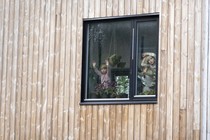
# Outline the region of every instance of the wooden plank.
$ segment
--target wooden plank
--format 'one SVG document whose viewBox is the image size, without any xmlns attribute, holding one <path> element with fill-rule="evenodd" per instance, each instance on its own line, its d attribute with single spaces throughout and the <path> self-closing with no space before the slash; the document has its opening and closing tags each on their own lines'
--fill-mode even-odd
<svg viewBox="0 0 210 140">
<path fill-rule="evenodd" d="M 194 116 L 193 121 L 194 119 L 193 128 L 195 130 L 200 130 L 200 109 L 201 89 L 200 84 L 201 86 L 201 48 L 200 46 L 202 45 L 201 38 L 201 28 L 202 30 L 201 23 L 201 3 L 200 1 L 196 1 L 195 4 L 195 38 L 194 42 L 195 44 L 195 58 L 194 76 L 194 80 L 195 78 L 194 85 Z"/>
<path fill-rule="evenodd" d="M 80 133 L 79 134 L 80 128 L 79 129 L 80 124 L 80 120 L 79 122 L 80 114 L 80 106 L 79 106 L 81 99 L 81 79 L 82 57 L 82 36 L 83 32 L 82 28 L 83 22 L 82 18 L 83 16 L 83 0 L 79 0 L 77 6 L 78 11 L 77 14 L 77 23 L 78 27 L 77 34 L 77 38 L 76 61 L 76 89 L 75 94 L 76 92 L 75 101 L 76 101 L 75 108 L 76 112 L 75 119 L 75 128 L 77 128 L 75 132 L 76 136 L 75 139 L 79 139 Z"/>
<path fill-rule="evenodd" d="M 22 0 L 19 5 L 19 24 L 18 29 L 19 27 L 18 40 L 18 56 L 17 73 L 17 93 L 15 105 L 16 105 L 15 122 L 15 137 L 16 139 L 20 139 L 20 132 L 21 127 L 20 123 L 21 117 L 21 104 L 22 88 L 22 79 L 23 57 L 22 52 L 23 54 L 23 47 L 24 25 L 24 1 Z"/>
<path fill-rule="evenodd" d="M 8 55 L 7 57 L 8 47 L 8 38 L 9 32 L 8 34 L 9 22 L 9 1 L 6 1 L 4 7 L 5 7 L 4 20 L 4 28 L 3 45 L 3 51 L 2 60 L 3 58 L 2 65 L 3 63 L 2 68 L 2 77 L 1 82 L 2 86 L 1 91 L 1 107 L 0 112 L 1 110 L 0 115 L 0 139 L 4 139 L 4 135 L 5 131 L 4 126 L 5 128 L 5 120 L 6 118 L 5 113 L 6 109 L 5 111 L 6 101 L 6 88 L 7 76 L 6 78 L 7 70 L 7 59 Z"/>
<path fill-rule="evenodd" d="M 160 108 L 159 110 L 159 105 L 154 105 L 153 110 L 153 137 L 152 135 L 153 139 L 154 140 L 159 140 L 159 132 L 158 134 L 159 126 L 159 116 L 160 116 L 159 112 Z"/>
<path fill-rule="evenodd" d="M 188 7 L 189 5 L 188 12 L 188 46 L 188 58 L 187 63 L 188 61 L 187 72 L 187 96 L 188 100 L 187 105 L 187 124 L 186 128 L 187 130 L 186 139 L 193 139 L 193 105 L 194 99 L 192 95 L 193 92 L 194 94 L 194 89 L 191 87 L 194 87 L 194 73 L 193 75 L 194 69 L 194 60 L 195 56 L 194 47 L 194 33 L 195 35 L 194 28 L 194 10 L 195 12 L 194 5 L 195 1 L 193 0 L 191 2 L 190 0 Z"/>
<path fill-rule="evenodd" d="M 162 3 L 161 5 L 162 1 L 158 0 L 156 0 L 156 7 L 154 8 L 156 8 L 155 12 L 160 12 L 161 11 L 161 7 Z"/>
<path fill-rule="evenodd" d="M 173 129 L 173 98 L 173 88 L 174 84 L 173 82 L 174 76 L 173 72 L 174 72 L 174 37 L 174 22 L 175 18 L 174 11 L 175 7 L 174 4 L 174 0 L 170 0 L 168 4 L 169 15 L 168 19 L 169 23 L 168 24 L 168 52 L 167 69 L 167 96 L 166 94 L 167 102 L 167 108 L 166 117 L 167 115 L 166 124 L 166 129 L 167 127 L 166 134 L 166 139 L 172 139 Z"/>
<path fill-rule="evenodd" d="M 76 70 L 75 75 L 76 80 L 75 95 L 76 93 L 75 100 L 75 133 L 75 139 L 79 139 L 80 123 L 80 107 L 81 93 L 81 74 L 82 56 L 82 37 L 83 31 L 82 33 L 82 28 L 83 22 L 82 24 L 83 10 L 83 0 L 79 0 L 77 4 L 77 19 L 76 17 L 77 28 L 76 37 L 77 35 L 76 49 L 76 56 L 75 54 L 76 59 L 75 66 Z"/>
<path fill-rule="evenodd" d="M 156 0 L 150 0 L 149 3 L 149 11 L 150 13 L 154 13 L 156 10 Z"/>
<path fill-rule="evenodd" d="M 180 109 L 180 114 L 179 112 L 180 116 L 179 115 L 180 122 L 179 122 L 180 124 L 179 127 L 180 125 L 179 130 L 180 130 L 179 139 L 183 140 L 186 139 L 186 110 Z"/>
<path fill-rule="evenodd" d="M 83 129 L 82 124 L 81 126 L 81 135 L 79 136 L 84 135 L 84 138 L 87 140 L 91 140 L 92 122 L 93 124 L 92 117 L 93 117 L 92 106 L 83 106 L 82 105 L 81 110 L 85 110 L 83 111 L 85 115 L 86 116 L 82 116 L 82 115 L 81 113 L 81 117 L 84 117 L 85 121 L 85 123 L 84 121 L 85 125 Z M 86 131 L 85 132 L 83 135 L 82 131 Z M 94 125 L 97 126 L 97 125 L 98 124 Z M 83 130 L 84 128 L 86 130 Z M 85 113 L 86 110 L 86 115 Z M 96 126 L 95 128 L 97 128 Z"/>
<path fill-rule="evenodd" d="M 187 30 L 188 26 L 187 25 L 188 19 L 187 14 L 188 16 L 188 1 L 182 1 L 182 9 L 184 9 L 186 10 L 182 10 L 182 14 L 181 31 L 181 39 L 182 37 L 181 46 L 181 83 L 180 101 L 180 135 L 180 139 L 186 139 L 186 124 L 187 120 L 186 115 L 186 106 L 187 96 L 186 92 L 187 88 L 186 89 L 187 85 L 187 36 L 188 34 Z"/>
<path fill-rule="evenodd" d="M 207 81 L 209 83 L 207 83 L 207 102 L 208 100 L 207 105 L 207 118 L 210 118 L 210 86 L 209 87 L 208 85 L 210 85 L 210 57 L 209 56 L 207 62 L 208 60 L 207 72 L 208 70 Z M 210 121 L 208 121 L 207 124 L 207 139 L 210 139 Z M 210 2 L 208 2 L 208 22 L 209 24 L 210 22 L 210 7 L 209 9 L 210 5 Z M 210 26 L 208 23 L 208 35 L 209 37 L 210 31 Z M 210 38 L 208 38 L 208 45 L 206 46 L 209 46 L 210 44 Z M 210 50 L 208 47 L 208 57 L 210 53 Z"/>
<path fill-rule="evenodd" d="M 147 0 L 145 2 L 144 0 L 143 7 L 143 13 L 148 13 L 149 12 L 149 8 L 150 4 L 149 2 L 151 1 Z"/>
<path fill-rule="evenodd" d="M 16 103 L 17 83 L 17 79 L 18 63 L 18 36 L 19 28 L 18 30 L 19 24 L 19 1 L 16 0 L 14 4 L 15 5 L 14 10 L 14 31 L 13 29 L 14 35 L 13 51 L 13 55 L 12 66 L 13 66 L 12 71 L 12 87 L 11 98 L 11 102 L 10 107 L 11 105 L 10 114 L 10 139 L 15 139 L 15 121 L 16 113 L 15 113 L 17 108 L 16 107 Z M 1 50 L 0 53 L 1 55 Z M 0 90 L 1 92 L 1 87 Z M 1 77 L 0 79 L 1 81 Z"/>
<path fill-rule="evenodd" d="M 38 63 L 37 70 L 38 68 L 37 81 L 37 94 L 36 99 L 37 97 L 36 104 L 36 110 L 35 131 L 36 131 L 35 135 L 35 139 L 40 140 L 41 138 L 41 118 L 42 108 L 45 106 L 42 103 L 42 97 L 43 93 L 42 90 L 42 86 L 44 86 L 43 78 L 44 80 L 43 74 L 43 70 L 45 66 L 44 65 L 44 49 L 45 47 L 48 48 L 48 46 L 44 46 L 44 25 L 45 19 L 44 15 L 45 5 L 45 1 L 41 1 L 39 2 L 40 12 L 40 17 L 37 17 L 39 20 L 36 21 L 39 22 L 39 35 L 37 39 L 38 43 L 38 52 L 39 50 L 38 59 Z"/>
<path fill-rule="evenodd" d="M 53 96 L 52 105 L 53 103 L 52 110 L 52 127 L 51 125 L 52 131 L 52 139 L 58 139 L 58 126 L 57 128 L 58 122 L 58 111 L 59 91 L 59 87 L 60 81 L 59 83 L 60 73 L 60 57 L 61 49 L 60 51 L 61 39 L 61 2 L 62 1 L 58 0 L 55 5 L 55 39 L 54 46 L 55 44 L 54 51 L 54 56 L 55 54 L 54 61 L 54 68 L 53 66 L 54 71 L 53 75 L 54 79 L 53 84 Z"/>
<path fill-rule="evenodd" d="M 104 129 L 103 131 L 104 125 L 104 121 L 103 123 L 104 119 L 104 107 L 105 106 L 102 105 L 98 106 L 98 128 L 97 126 L 98 134 L 97 139 L 100 140 L 104 139 L 103 138 L 103 137 L 104 133 L 103 135 Z"/>
<path fill-rule="evenodd" d="M 13 33 L 14 25 L 14 1 L 10 1 L 9 8 L 9 20 L 8 37 L 8 41 L 7 58 L 7 69 L 6 76 L 7 74 L 6 83 L 6 89 L 5 106 L 5 120 L 4 135 L 4 139 L 9 139 L 10 137 L 10 110 L 13 109 L 10 105 L 12 93 L 11 89 L 12 87 L 12 65 L 13 51 L 13 47 L 14 31 Z"/>
<path fill-rule="evenodd" d="M 210 85 L 210 82 L 209 83 L 210 79 L 210 57 L 209 57 L 208 58 L 207 63 L 208 63 L 207 70 L 208 71 L 207 80 L 208 83 L 207 83 L 207 102 L 208 100 L 207 105 L 207 118 L 210 118 L 210 86 L 209 87 L 208 85 Z M 207 139 L 210 139 L 210 121 L 208 121 L 207 124 Z M 208 19 L 207 23 L 209 23 L 210 23 L 210 3 L 208 0 L 208 9 L 207 7 L 208 11 Z M 208 24 L 208 32 L 207 36 L 209 37 L 210 34 L 210 25 Z M 210 45 L 210 38 L 209 38 L 208 38 L 207 42 L 208 40 L 207 46 L 210 46 L 208 45 Z M 208 56 L 209 56 L 209 53 L 210 55 L 210 51 L 209 47 L 208 47 Z"/>
<path fill-rule="evenodd" d="M 116 140 L 119 140 L 123 138 L 123 135 L 125 140 L 127 138 L 124 134 L 128 132 L 125 132 L 124 128 L 127 126 L 126 121 L 127 123 L 126 119 L 127 121 L 127 109 L 126 111 L 125 106 L 123 106 L 117 105 L 116 110 L 116 120 L 115 124 L 116 122 L 115 134 Z"/>
<path fill-rule="evenodd" d="M 124 0 L 124 15 L 130 15 L 131 13 L 131 1 L 129 0 Z"/>
<path fill-rule="evenodd" d="M 89 8 L 86 14 L 88 15 L 88 18 L 93 18 L 95 14 L 94 10 L 95 12 L 95 1 L 94 0 L 92 1 L 87 0 L 87 2 L 83 2 L 88 4 L 88 8 Z M 97 1 L 98 0 L 96 0 L 96 1 Z"/>
<path fill-rule="evenodd" d="M 101 5 L 100 7 L 101 3 L 100 5 L 101 1 L 102 0 L 95 0 L 95 6 L 94 13 L 94 17 L 100 17 L 100 11 Z M 84 2 L 84 7 L 86 7 L 85 4 Z M 84 0 L 84 1 L 85 1 L 86 0 Z M 84 13 L 85 13 L 85 12 L 84 11 Z"/>
<path fill-rule="evenodd" d="M 107 0 L 107 4 L 106 7 L 107 11 L 106 15 L 108 16 L 112 16 L 113 14 L 113 0 Z"/>
<path fill-rule="evenodd" d="M 107 0 L 101 0 L 100 5 L 101 3 L 100 8 L 101 6 L 100 11 L 100 16 L 102 17 L 106 16 L 107 10 L 106 5 L 107 7 Z"/>
<path fill-rule="evenodd" d="M 111 106 L 108 105 L 104 106 L 104 129 L 103 127 L 104 130 L 103 135 L 103 139 L 108 140 L 110 139 L 110 130 L 109 132 L 110 124 L 110 107 Z"/>
<path fill-rule="evenodd" d="M 140 139 L 144 139 L 142 140 L 146 139 L 147 133 L 146 135 L 147 131 L 146 133 L 147 129 L 146 130 L 147 126 L 146 128 L 147 122 L 147 105 L 142 104 L 141 107 L 141 111 L 140 116 L 141 118 L 140 123 L 141 121 L 140 128 L 141 134 L 140 135 Z"/>
<path fill-rule="evenodd" d="M 161 46 L 159 53 L 159 61 L 160 69 L 159 67 L 160 72 L 160 76 L 159 77 L 160 81 L 159 86 L 160 84 L 159 97 L 159 104 L 160 108 L 159 117 L 159 139 L 166 139 L 166 121 L 165 121 L 167 118 L 166 114 L 166 110 L 167 110 L 165 102 L 167 102 L 166 96 L 167 88 L 167 68 L 166 70 L 167 64 L 167 57 L 168 37 L 168 28 L 167 30 L 168 24 L 168 2 L 164 1 L 163 0 L 161 7 L 161 25 L 160 23 L 161 28 L 158 30 L 162 31 L 160 33 L 161 38 L 160 43 L 160 48 Z"/>
<path fill-rule="evenodd" d="M 78 129 L 80 128 L 75 128 L 75 118 L 74 120 L 75 114 L 75 90 L 75 83 L 76 79 L 75 74 L 76 76 L 75 70 L 76 72 L 75 65 L 76 67 L 75 61 L 76 61 L 75 57 L 76 53 L 76 24 L 77 6 L 74 6 L 78 4 L 74 1 L 72 1 L 71 6 L 72 11 L 71 15 L 71 34 L 70 32 L 71 39 L 70 37 L 71 41 L 70 48 L 71 46 L 70 53 L 70 86 L 70 99 L 73 99 L 68 103 L 70 103 L 69 106 L 69 139 L 75 139 L 75 136 L 74 129 Z"/>
<path fill-rule="evenodd" d="M 184 10 L 182 10 L 182 19 L 181 26 L 182 24 L 181 28 L 182 26 L 181 35 L 182 40 L 181 43 L 181 73 L 182 78 L 181 81 L 181 85 L 180 102 L 180 108 L 182 109 L 186 109 L 186 102 L 187 98 L 186 94 L 187 90 L 186 92 L 187 88 L 186 90 L 187 84 L 187 44 L 188 46 L 187 41 L 187 37 L 188 33 L 187 31 L 188 27 L 187 22 L 188 24 L 188 1 L 182 1 L 182 9 L 186 9 Z"/>
<path fill-rule="evenodd" d="M 112 9 L 113 7 L 112 12 L 113 10 L 113 16 L 118 16 L 119 14 L 119 1 L 117 0 L 112 0 L 112 5 L 113 3 Z"/>
<path fill-rule="evenodd" d="M 153 105 L 147 105 L 146 116 L 147 117 L 146 122 L 146 139 L 149 140 L 153 140 L 153 111 L 154 113 L 153 109 Z"/>
<path fill-rule="evenodd" d="M 167 65 L 165 61 L 167 59 L 164 57 L 162 57 L 167 55 L 165 51 L 161 51 L 161 56 L 160 60 L 161 64 L 160 62 L 161 68 L 160 66 L 160 71 L 164 71 L 165 72 L 161 72 L 160 79 L 160 81 L 163 81 L 159 84 L 161 84 L 160 87 L 159 99 L 160 109 L 159 116 L 160 114 L 159 119 L 160 119 L 159 122 L 159 139 L 165 139 L 166 134 L 165 130 L 166 132 L 165 126 L 166 128 L 166 124 L 165 120 L 167 119 L 166 114 L 166 106 L 164 102 L 166 101 L 166 82 L 165 82 L 167 77 L 166 76 L 166 70 L 163 69 L 167 66 L 165 65 Z"/>
<path fill-rule="evenodd" d="M 142 14 L 143 12 L 143 0 L 138 0 L 137 3 L 137 12 L 138 14 Z"/>
<path fill-rule="evenodd" d="M 55 15 L 55 0 L 51 0 L 53 1 L 50 1 L 50 27 L 49 32 L 50 32 L 49 49 L 49 53 L 48 76 L 48 86 L 47 103 L 47 116 L 46 129 L 47 129 L 45 133 L 46 133 L 46 137 L 49 139 L 52 139 L 52 121 L 53 103 L 53 97 L 54 89 L 53 91 L 54 83 L 54 64 L 54 59 L 55 54 L 54 50 L 55 44 L 55 20 L 56 22 Z"/>
<path fill-rule="evenodd" d="M 34 7 L 30 9 L 33 9 L 34 13 L 33 19 L 34 25 L 34 30 L 32 34 L 33 34 L 33 41 L 31 46 L 34 46 L 33 52 L 32 73 L 32 80 L 31 87 L 32 85 L 31 98 L 31 116 L 30 127 L 31 132 L 30 139 L 36 139 L 36 124 L 37 110 L 37 100 L 39 100 L 38 96 L 37 98 L 38 90 L 37 92 L 38 80 L 38 67 L 39 53 L 39 20 L 40 14 L 39 16 L 40 6 L 40 1 L 35 1 L 37 2 L 31 3 L 29 4 Z"/>
<path fill-rule="evenodd" d="M 117 130 L 116 133 L 116 139 L 118 139 L 127 140 L 128 138 L 128 115 L 129 111 L 128 109 L 128 105 L 122 105 L 124 106 L 119 105 L 118 107 L 117 105 L 117 121 L 119 121 L 115 124 L 117 124 L 116 129 Z M 118 116 L 119 114 L 119 118 Z"/>
<path fill-rule="evenodd" d="M 61 13 L 60 21 L 61 19 L 60 34 L 60 49 L 60 62 L 59 69 L 60 67 L 59 87 L 58 104 L 58 127 L 57 125 L 58 133 L 58 139 L 63 139 L 63 124 L 64 124 L 63 120 L 64 102 L 64 80 L 65 74 L 64 76 L 65 64 L 65 47 L 66 39 L 65 41 L 66 31 L 66 0 L 60 1 L 61 3 Z"/>
<path fill-rule="evenodd" d="M 124 15 L 125 1 L 123 0 L 119 0 L 119 7 L 118 5 L 119 9 L 119 15 Z"/>
<path fill-rule="evenodd" d="M 110 128 L 109 133 L 110 139 L 116 139 L 116 132 L 115 134 L 116 126 L 116 106 L 115 105 L 111 105 L 110 108 Z"/>
<path fill-rule="evenodd" d="M 180 4 L 181 6 L 181 2 L 180 0 L 176 0 L 175 3 L 175 22 L 174 20 L 175 29 L 174 42 L 175 40 L 174 47 L 174 93 L 173 110 L 173 139 L 175 140 L 179 140 L 179 136 L 180 132 L 179 127 L 180 122 L 179 118 L 180 100 L 180 89 L 181 77 L 180 73 L 181 65 L 181 53 L 180 55 L 181 47 L 181 9 Z"/>
<path fill-rule="evenodd" d="M 67 1 L 67 24 L 66 35 L 67 33 L 66 40 L 66 57 L 65 78 L 65 97 L 67 98 L 64 98 L 64 111 L 65 109 L 64 116 L 64 121 L 68 123 L 65 123 L 64 126 L 64 139 L 71 138 L 69 139 L 73 139 L 73 126 L 74 128 L 73 121 L 73 117 L 71 116 L 75 115 L 73 113 L 73 109 L 69 109 L 70 90 L 70 62 L 71 48 L 69 46 L 71 39 L 71 15 L 72 17 L 71 13 L 72 3 L 71 1 Z M 69 134 L 70 130 L 72 130 L 71 133 L 70 132 Z M 69 128 L 70 126 L 71 128 L 71 129 Z M 68 114 L 69 112 L 69 116 Z"/>
<path fill-rule="evenodd" d="M 24 2 L 25 6 L 24 13 L 24 30 L 23 47 L 23 65 L 24 63 L 22 70 L 22 89 L 21 106 L 21 118 L 20 122 L 21 128 L 20 135 L 20 139 L 25 139 L 26 133 L 29 133 L 29 130 L 26 130 L 26 118 L 27 118 L 26 114 L 27 108 L 27 96 L 28 76 L 28 64 L 29 52 L 28 54 L 29 49 L 28 45 L 29 41 L 29 9 L 30 11 L 29 2 L 26 0 Z"/>
<path fill-rule="evenodd" d="M 30 139 L 31 129 L 30 131 L 31 125 L 31 117 L 32 119 L 31 112 L 31 107 L 32 99 L 31 101 L 32 95 L 32 83 L 33 77 L 32 73 L 33 63 L 33 46 L 34 48 L 33 42 L 34 24 L 34 1 L 30 1 L 29 4 L 29 8 L 28 13 L 27 13 L 29 17 L 29 21 L 28 38 L 28 45 L 27 43 L 28 51 L 28 60 L 27 77 L 27 83 L 26 100 L 26 118 L 25 137 L 26 139 Z"/>
<path fill-rule="evenodd" d="M 92 125 L 87 125 L 86 122 L 87 120 L 87 123 L 92 124 L 92 118 L 89 117 L 89 115 L 90 111 L 89 113 L 90 110 L 88 109 L 92 107 L 87 106 L 89 107 L 85 106 L 81 106 L 80 113 L 81 114 L 80 119 L 80 139 L 85 139 L 85 138 L 89 140 L 91 136 L 92 131 L 91 128 L 92 130 Z M 89 16 L 89 0 L 84 0 L 83 2 L 84 4 L 83 13 L 84 11 L 83 16 L 84 18 L 88 18 Z M 89 110 L 87 113 L 87 116 L 86 114 L 86 110 Z"/>
<path fill-rule="evenodd" d="M 92 111 L 92 120 L 91 118 L 92 123 L 91 123 L 92 125 L 91 128 L 92 126 L 91 131 L 91 136 L 92 140 L 97 140 L 98 128 L 97 129 L 98 123 L 98 106 L 93 106 Z"/>
<path fill-rule="evenodd" d="M 161 13 L 160 17 L 161 15 L 160 20 L 161 20 L 160 23 L 160 30 L 159 28 L 160 32 L 160 35 L 161 39 L 160 37 L 161 41 L 160 39 L 161 49 L 159 50 L 164 51 L 168 50 L 167 49 L 167 38 L 168 22 L 168 3 L 165 1 L 164 0 L 161 4 Z M 162 57 L 161 53 L 160 56 L 161 57 Z M 162 70 L 161 68 L 160 71 Z M 165 45 L 162 45 L 163 44 Z M 161 67 L 161 64 L 160 65 Z"/>
<path fill-rule="evenodd" d="M 76 123 L 74 118 L 76 117 L 75 102 L 75 94 L 76 88 L 75 90 L 76 80 L 76 76 L 75 78 L 76 72 L 76 68 L 75 70 L 76 62 L 76 39 L 77 25 L 76 21 L 77 22 L 76 18 L 77 14 L 77 1 L 73 0 L 75 1 L 72 1 L 72 16 L 71 33 L 71 44 L 70 61 L 70 84 L 71 82 L 70 89 L 70 99 L 74 99 L 70 101 L 70 112 L 69 131 L 69 138 L 71 139 L 75 139 L 75 130 L 77 129 L 79 130 L 78 126 L 76 129 L 75 123 Z"/>
<path fill-rule="evenodd" d="M 138 140 L 140 138 L 141 132 L 140 125 L 141 127 L 141 115 L 140 117 L 141 111 L 141 105 L 135 105 L 134 112 L 135 112 L 134 115 L 135 113 L 134 118 L 134 124 L 135 122 L 134 129 L 134 140 Z"/>
<path fill-rule="evenodd" d="M 66 37 L 66 43 L 65 60 L 65 69 L 64 90 L 64 108 L 63 121 L 65 122 L 64 125 L 63 139 L 70 139 L 69 134 L 69 123 L 70 125 L 69 115 L 70 109 L 69 111 L 70 89 L 70 52 L 71 52 L 70 48 L 71 34 L 71 5 L 71 1 L 67 1 L 66 6 L 66 34 L 65 39 Z"/>
<path fill-rule="evenodd" d="M 201 133 L 200 138 L 203 139 L 209 139 L 208 136 L 208 124 L 210 124 L 208 120 L 207 121 L 208 115 L 208 109 L 209 105 L 208 100 L 209 102 L 208 95 L 208 57 L 209 53 L 208 50 L 209 45 L 208 38 L 209 34 L 208 23 L 209 19 L 208 10 L 209 3 L 207 0 L 202 3 L 202 15 L 203 19 L 202 24 L 202 55 L 201 53 L 202 59 L 202 71 L 201 90 Z"/>
<path fill-rule="evenodd" d="M 200 140 L 200 131 L 198 130 L 194 130 L 193 133 L 193 140 Z"/>
<path fill-rule="evenodd" d="M 134 125 L 135 127 L 134 117 L 135 113 L 134 112 L 134 105 L 129 105 L 128 108 L 129 112 L 128 110 L 128 130 L 127 128 L 128 135 L 129 140 L 130 139 L 134 139 Z"/>
<path fill-rule="evenodd" d="M 137 14 L 137 0 L 132 0 L 130 5 L 131 9 L 131 14 Z"/>
<path fill-rule="evenodd" d="M 88 120 L 89 119 L 91 119 L 89 114 L 86 114 L 86 107 L 85 106 L 81 106 L 80 113 L 81 114 L 80 119 L 80 129 L 81 127 L 80 132 L 80 139 L 83 140 L 87 139 L 87 140 L 91 139 L 88 137 L 92 135 L 88 134 L 90 133 L 86 134 L 87 133 L 86 130 L 89 131 L 85 128 L 89 126 L 86 124 L 86 118 L 88 118 L 87 120 L 87 124 L 88 122 L 92 122 Z"/>
<path fill-rule="evenodd" d="M 40 139 L 43 140 L 47 139 L 48 127 L 49 126 L 48 123 L 50 122 L 47 120 L 51 118 L 48 118 L 48 113 L 47 115 L 48 109 L 47 111 L 49 102 L 47 98 L 48 98 L 49 81 L 53 79 L 50 79 L 49 70 L 49 66 L 50 62 L 49 61 L 51 56 L 53 55 L 50 55 L 50 19 L 50 2 L 49 0 L 44 4 L 46 5 L 45 10 L 44 19 L 45 17 L 44 28 L 44 42 L 43 47 L 44 45 L 43 52 L 43 76 L 42 80 L 43 86 L 41 90 L 42 94 L 41 101 L 42 106 L 41 115 L 41 134 Z"/>
<path fill-rule="evenodd" d="M 35 46 L 36 48 L 34 49 L 34 7 L 35 4 L 33 0 L 29 2 L 29 14 L 28 12 L 29 18 L 29 30 L 28 47 L 28 67 L 27 84 L 27 92 L 26 99 L 27 97 L 26 117 L 26 134 L 25 138 L 27 139 L 31 139 L 30 138 L 31 133 L 34 137 L 35 132 L 31 131 L 31 119 L 35 120 L 34 119 L 33 117 L 35 116 L 34 114 L 37 112 L 33 110 L 33 114 L 32 112 L 32 98 L 33 80 L 33 70 L 35 70 L 37 69 L 33 67 L 33 62 L 36 64 L 37 64 L 37 60 L 33 61 L 33 59 L 34 55 L 33 57 L 34 51 L 38 54 L 37 50 L 37 46 Z M 36 92 L 35 95 L 36 97 Z M 36 86 L 35 84 L 34 86 Z M 35 125 L 34 123 L 33 125 Z"/>
<path fill-rule="evenodd" d="M 2 80 L 3 74 L 2 76 L 3 66 L 3 51 L 4 41 L 3 43 L 4 37 L 4 19 L 5 5 L 5 1 L 3 0 L 0 4 L 0 45 L 3 47 L 0 47 L 0 82 L 1 80 L 0 85 L 0 91 L 2 91 L 2 84 L 3 78 Z M 1 104 L 2 102 L 0 97 L 0 103 L 1 101 L 0 106 L 0 113 L 1 111 Z"/>
<path fill-rule="evenodd" d="M 83 3 L 84 7 L 83 8 L 83 18 L 88 18 L 89 14 L 89 0 L 84 0 Z M 97 9 L 99 10 L 99 8 Z M 101 12 L 99 12 L 99 13 L 100 13 Z"/>
</svg>

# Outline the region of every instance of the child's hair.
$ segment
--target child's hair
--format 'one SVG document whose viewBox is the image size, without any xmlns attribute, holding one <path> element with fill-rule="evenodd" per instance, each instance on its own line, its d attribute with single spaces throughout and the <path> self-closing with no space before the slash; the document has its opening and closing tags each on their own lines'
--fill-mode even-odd
<svg viewBox="0 0 210 140">
<path fill-rule="evenodd" d="M 102 64 L 100 68 L 101 69 L 107 69 L 107 65 L 106 64 Z"/>
<path fill-rule="evenodd" d="M 153 56 L 147 56 L 146 60 L 147 62 L 151 59 L 153 58 L 154 59 L 156 58 Z"/>
</svg>

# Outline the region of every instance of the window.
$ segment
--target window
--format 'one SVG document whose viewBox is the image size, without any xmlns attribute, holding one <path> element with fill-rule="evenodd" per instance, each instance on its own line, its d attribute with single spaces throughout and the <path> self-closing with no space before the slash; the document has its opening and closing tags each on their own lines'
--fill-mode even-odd
<svg viewBox="0 0 210 140">
<path fill-rule="evenodd" d="M 158 47 L 159 23 L 159 16 L 156 14 L 149 14 L 147 15 L 141 15 L 121 17 L 116 17 L 93 19 L 84 19 L 83 24 L 83 47 L 82 70 L 82 81 L 81 100 L 81 104 L 107 104 L 140 103 L 157 103 L 157 89 Z"/>
</svg>

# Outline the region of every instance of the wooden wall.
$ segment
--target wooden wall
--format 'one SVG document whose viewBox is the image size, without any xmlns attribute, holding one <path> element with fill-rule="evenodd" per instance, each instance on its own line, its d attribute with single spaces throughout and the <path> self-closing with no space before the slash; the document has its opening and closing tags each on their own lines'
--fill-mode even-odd
<svg viewBox="0 0 210 140">
<path fill-rule="evenodd" d="M 98 140 L 102 139 L 111 140 L 187 140 L 210 139 L 210 123 L 207 121 L 210 116 L 209 100 L 210 100 L 209 80 L 210 62 L 208 55 L 210 41 L 208 37 L 209 33 L 209 4 L 208 0 L 0 0 L 0 140 L 14 139 L 18 140 L 41 139 L 41 140 L 52 139 Z M 158 104 L 150 105 L 145 104 L 131 105 L 98 105 L 80 106 L 81 69 L 82 51 L 82 18 L 88 18 L 148 13 L 159 12 L 160 16 L 159 80 L 158 95 Z M 204 106 L 206 110 L 201 109 Z"/>
</svg>

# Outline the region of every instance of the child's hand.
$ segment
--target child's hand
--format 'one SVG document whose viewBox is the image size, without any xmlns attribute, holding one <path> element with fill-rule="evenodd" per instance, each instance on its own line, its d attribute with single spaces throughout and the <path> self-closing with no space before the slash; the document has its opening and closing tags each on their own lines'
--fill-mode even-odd
<svg viewBox="0 0 210 140">
<path fill-rule="evenodd" d="M 109 65 L 109 61 L 107 60 L 105 60 L 106 65 L 108 66 Z"/>
<path fill-rule="evenodd" d="M 97 67 L 96 66 L 96 64 L 95 60 L 92 64 L 93 68 Z"/>
</svg>

